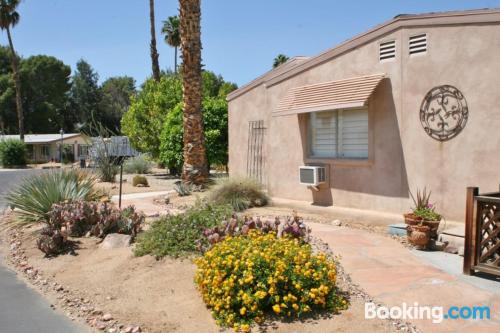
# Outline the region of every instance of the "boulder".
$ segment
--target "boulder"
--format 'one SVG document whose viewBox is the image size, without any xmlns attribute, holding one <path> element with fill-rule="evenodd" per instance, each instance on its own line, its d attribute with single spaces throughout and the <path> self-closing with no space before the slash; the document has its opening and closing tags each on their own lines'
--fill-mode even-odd
<svg viewBox="0 0 500 333">
<path fill-rule="evenodd" d="M 124 248 L 130 246 L 131 240 L 131 236 L 122 234 L 112 233 L 114 234 L 108 234 L 100 245 L 100 248 L 105 249 L 109 249 Z"/>
</svg>

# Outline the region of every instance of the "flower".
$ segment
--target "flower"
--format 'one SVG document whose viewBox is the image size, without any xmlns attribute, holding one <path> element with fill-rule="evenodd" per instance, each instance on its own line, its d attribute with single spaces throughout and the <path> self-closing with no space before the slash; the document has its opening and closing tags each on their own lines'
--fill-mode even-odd
<svg viewBox="0 0 500 333">
<path fill-rule="evenodd" d="M 279 304 L 275 304 L 272 308 L 275 313 L 278 314 L 281 312 L 281 309 Z"/>
</svg>

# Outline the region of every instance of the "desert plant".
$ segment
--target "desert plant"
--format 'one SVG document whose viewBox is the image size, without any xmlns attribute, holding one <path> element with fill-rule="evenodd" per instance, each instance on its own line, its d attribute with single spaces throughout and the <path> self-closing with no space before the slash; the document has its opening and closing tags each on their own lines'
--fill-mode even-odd
<svg viewBox="0 0 500 333">
<path fill-rule="evenodd" d="M 63 170 L 59 171 L 53 171 L 34 176 L 24 179 L 20 185 L 6 196 L 7 201 L 11 207 L 17 209 L 18 219 L 14 220 L 22 224 L 26 224 L 40 222 L 48 222 L 49 218 L 48 214 L 53 205 L 64 201 L 87 200 L 97 200 L 100 196 L 100 192 L 94 188 L 95 178 L 88 174 L 80 171 L 72 170 Z"/>
<path fill-rule="evenodd" d="M 248 235 L 251 230 L 257 230 L 263 234 L 273 232 L 278 238 L 285 237 L 290 237 L 300 239 L 308 243 L 311 230 L 305 224 L 302 218 L 294 211 L 292 215 L 283 218 L 277 217 L 270 219 L 263 220 L 259 217 L 250 217 L 246 216 L 240 220 L 235 213 L 230 220 L 223 221 L 220 225 L 205 230 L 203 234 L 206 238 L 208 242 L 203 243 L 199 243 L 200 250 L 204 252 L 212 245 L 224 240 L 227 237 L 232 237 L 242 235 Z"/>
<path fill-rule="evenodd" d="M 192 186 L 191 184 L 180 181 L 176 181 L 174 184 L 174 189 L 180 197 L 181 196 L 188 196 L 191 194 L 192 190 Z"/>
<path fill-rule="evenodd" d="M 437 221 L 441 220 L 441 215 L 435 212 L 435 207 L 436 208 L 434 204 L 430 203 L 431 191 L 427 191 L 427 188 L 423 187 L 425 188 L 421 191 L 417 187 L 416 198 L 411 191 L 409 192 L 413 202 L 415 206 L 412 209 L 414 216 L 422 220 L 427 221 Z"/>
<path fill-rule="evenodd" d="M 138 155 L 140 156 L 130 158 L 125 161 L 123 168 L 124 172 L 130 174 L 147 174 L 151 172 L 152 164 L 146 157 L 145 155 Z"/>
<path fill-rule="evenodd" d="M 67 243 L 67 239 L 60 230 L 49 226 L 43 229 L 37 241 L 37 248 L 48 256 L 51 255 L 56 255 L 64 251 L 66 247 Z"/>
<path fill-rule="evenodd" d="M 119 170 L 117 161 L 117 157 L 111 156 L 107 142 L 102 142 L 104 143 L 95 145 L 95 151 L 96 155 L 95 160 L 95 164 L 98 176 L 102 182 L 109 182 L 113 183 L 116 179 L 116 175 L 118 174 Z"/>
<path fill-rule="evenodd" d="M 74 201 L 72 202 L 65 202 L 53 205 L 52 209 L 49 213 L 49 226 L 55 229 L 61 230 L 70 236 L 76 237 L 80 237 L 84 235 L 88 232 L 94 236 L 103 238 L 110 233 L 117 233 L 128 234 L 135 237 L 140 230 L 145 218 L 143 214 L 137 212 L 133 206 L 129 206 L 123 210 L 120 210 L 111 204 L 104 202 Z"/>
<path fill-rule="evenodd" d="M 208 197 L 210 202 L 217 204 L 230 204 L 235 211 L 241 211 L 253 207 L 258 207 L 267 205 L 269 201 L 269 198 L 263 190 L 262 185 L 251 179 L 243 178 L 230 178 L 220 181 L 212 190 Z"/>
<path fill-rule="evenodd" d="M 232 210 L 230 206 L 226 205 L 214 205 L 201 203 L 199 202 L 184 213 L 177 215 L 170 215 L 153 222 L 150 229 L 138 236 L 134 255 L 141 256 L 149 254 L 159 258 L 169 255 L 176 257 L 186 255 L 197 251 L 199 242 L 209 242 L 203 235 L 203 231 L 208 228 L 212 228 L 231 215 Z"/>
<path fill-rule="evenodd" d="M 253 322 L 262 323 L 266 313 L 271 312 L 284 317 L 300 317 L 312 311 L 321 310 L 336 312 L 347 307 L 347 302 L 340 294 L 336 286 L 336 264 L 322 253 L 314 254 L 310 245 L 288 237 L 277 238 L 274 233 L 265 234 L 253 229 L 247 236 L 228 237 L 223 241 L 217 244 L 200 258 L 194 260 L 198 268 L 195 277 L 195 281 L 207 306 L 212 309 L 212 314 L 219 325 L 232 327 L 236 330 L 249 331 Z"/>
<path fill-rule="evenodd" d="M 147 178 L 145 176 L 137 175 L 133 177 L 133 181 L 132 183 L 134 187 L 139 186 L 137 185 L 145 186 L 145 187 L 149 186 Z"/>
<path fill-rule="evenodd" d="M 0 140 L 0 163 L 3 167 L 8 168 L 21 166 L 25 166 L 27 159 L 26 160 L 27 150 L 26 145 L 23 141 L 16 139 L 7 139 L 5 140 Z"/>
</svg>

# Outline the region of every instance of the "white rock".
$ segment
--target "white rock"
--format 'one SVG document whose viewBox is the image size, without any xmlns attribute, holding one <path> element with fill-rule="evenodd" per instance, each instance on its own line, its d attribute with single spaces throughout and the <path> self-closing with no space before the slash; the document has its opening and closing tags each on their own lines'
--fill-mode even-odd
<svg viewBox="0 0 500 333">
<path fill-rule="evenodd" d="M 342 224 L 340 220 L 336 219 L 337 220 L 333 220 L 331 223 L 331 225 L 336 226 L 341 226 Z"/>
<path fill-rule="evenodd" d="M 107 321 L 109 321 L 113 319 L 112 315 L 108 313 L 106 315 L 105 313 L 102 317 L 102 320 Z"/>
<path fill-rule="evenodd" d="M 114 234 L 108 234 L 100 245 L 100 248 L 105 249 L 111 249 L 122 248 L 130 246 L 131 240 L 131 236 L 122 234 L 112 233 Z"/>
</svg>

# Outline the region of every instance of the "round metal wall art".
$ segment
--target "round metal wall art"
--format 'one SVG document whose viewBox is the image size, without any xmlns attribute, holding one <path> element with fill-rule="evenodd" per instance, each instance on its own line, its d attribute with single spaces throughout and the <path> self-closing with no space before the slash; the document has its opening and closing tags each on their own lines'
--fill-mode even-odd
<svg viewBox="0 0 500 333">
<path fill-rule="evenodd" d="M 420 120 L 424 129 L 429 136 L 439 141 L 447 141 L 457 136 L 464 128 L 467 122 L 469 113 L 467 103 L 463 94 L 456 88 L 450 85 L 443 85 L 431 89 L 426 95 L 420 107 Z"/>
</svg>

